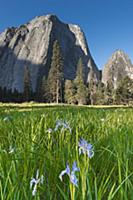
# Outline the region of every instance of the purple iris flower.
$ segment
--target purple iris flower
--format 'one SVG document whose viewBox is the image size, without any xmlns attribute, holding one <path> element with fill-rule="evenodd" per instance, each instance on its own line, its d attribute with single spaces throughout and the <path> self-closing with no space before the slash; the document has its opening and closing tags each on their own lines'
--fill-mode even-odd
<svg viewBox="0 0 133 200">
<path fill-rule="evenodd" d="M 43 178 L 43 174 L 39 179 L 39 170 L 37 170 L 36 174 L 36 178 L 33 178 L 32 176 L 30 183 L 30 189 L 34 188 L 33 189 L 32 192 L 32 196 L 36 196 L 35 195 L 37 191 L 37 186 L 39 183 L 43 184 L 44 176 Z"/>
<path fill-rule="evenodd" d="M 59 177 L 62 182 L 62 176 L 66 174 L 69 176 L 70 180 L 73 185 L 78 186 L 78 180 L 75 174 L 75 172 L 80 170 L 77 166 L 76 161 L 73 163 L 72 170 L 71 172 L 70 168 L 68 164 L 66 165 L 66 169 L 62 171 L 61 172 L 59 176 Z"/>
<path fill-rule="evenodd" d="M 87 142 L 87 141 L 82 138 L 81 138 L 78 144 L 79 148 L 79 155 L 83 153 L 83 154 L 87 153 L 88 157 L 91 158 L 94 156 L 93 146 Z"/>
<path fill-rule="evenodd" d="M 60 127 L 62 132 L 64 129 L 68 129 L 71 134 L 72 129 L 71 131 L 71 129 L 68 123 L 69 122 L 61 121 L 63 120 L 58 120 L 57 119 L 56 124 L 54 131 L 57 131 Z"/>
</svg>

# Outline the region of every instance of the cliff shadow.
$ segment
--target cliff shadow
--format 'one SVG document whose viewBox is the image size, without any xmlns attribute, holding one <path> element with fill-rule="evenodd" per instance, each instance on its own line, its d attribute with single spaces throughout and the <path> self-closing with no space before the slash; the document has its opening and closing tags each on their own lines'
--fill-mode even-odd
<svg viewBox="0 0 133 200">
<path fill-rule="evenodd" d="M 37 93 L 41 85 L 42 79 L 45 74 L 47 78 L 50 67 L 54 40 L 58 40 L 59 42 L 61 47 L 63 59 L 64 61 L 64 78 L 67 79 L 73 80 L 76 76 L 77 65 L 79 58 L 82 58 L 84 66 L 85 77 L 85 81 L 87 81 L 88 73 L 89 73 L 89 69 L 88 65 L 89 59 L 92 59 L 88 49 L 88 55 L 85 55 L 85 53 L 79 44 L 77 44 L 76 38 L 74 33 L 70 30 L 70 27 L 66 24 L 61 23 L 60 25 L 60 29 L 59 31 L 58 26 L 53 25 L 53 29 L 50 35 L 49 47 L 47 53 L 47 59 L 40 64 L 37 64 L 32 61 L 27 57 L 27 59 L 22 59 L 23 55 L 20 56 L 19 42 L 22 42 L 22 46 L 25 39 L 25 37 L 20 35 L 14 45 L 13 48 L 9 48 L 10 42 L 11 41 L 6 39 L 6 40 L 0 48 L 0 98 L 5 96 L 7 91 L 9 91 L 9 93 L 15 93 L 16 97 L 19 94 L 23 95 L 24 81 L 24 71 L 25 67 L 28 67 L 30 74 L 31 81 L 31 85 L 33 93 Z M 41 43 L 40 46 L 41 48 Z"/>
<path fill-rule="evenodd" d="M 29 100 L 36 100 L 35 93 L 37 92 L 37 88 L 39 77 L 39 72 L 40 68 L 43 68 L 43 72 L 42 77 L 43 75 L 48 73 L 47 67 L 42 64 L 36 64 L 27 59 L 19 59 L 19 57 L 15 54 L 13 49 L 9 48 L 8 45 L 3 45 L 5 46 L 0 46 L 0 101 L 4 101 L 4 102 L 8 101 L 9 98 L 11 102 L 12 101 L 16 101 L 16 102 L 25 100 L 24 99 L 23 95 L 24 87 L 24 72 L 26 67 L 28 68 L 30 76 L 30 81 L 32 92 L 31 99 Z"/>
</svg>

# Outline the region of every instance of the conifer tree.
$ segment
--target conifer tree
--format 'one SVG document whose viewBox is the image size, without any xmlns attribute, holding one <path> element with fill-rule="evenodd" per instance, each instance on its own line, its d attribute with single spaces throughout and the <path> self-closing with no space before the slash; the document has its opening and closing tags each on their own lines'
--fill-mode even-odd
<svg viewBox="0 0 133 200">
<path fill-rule="evenodd" d="M 63 61 L 61 53 L 61 49 L 58 41 L 56 40 L 53 45 L 53 51 L 51 65 L 50 70 L 48 76 L 48 82 L 47 80 L 49 90 L 49 94 L 50 102 L 54 102 L 58 103 L 63 101 Z"/>
<path fill-rule="evenodd" d="M 47 92 L 47 80 L 45 74 L 42 79 L 41 90 L 41 100 L 42 102 L 46 102 L 48 97 L 46 96 L 48 95 Z"/>
<path fill-rule="evenodd" d="M 76 95 L 75 97 L 76 89 L 74 83 L 72 80 L 66 80 L 65 83 L 65 102 L 69 104 L 75 104 L 76 102 Z"/>
<path fill-rule="evenodd" d="M 105 103 L 108 105 L 110 105 L 114 103 L 114 86 L 112 81 L 110 79 L 109 83 L 108 81 L 105 89 Z"/>
<path fill-rule="evenodd" d="M 24 101 L 30 101 L 32 91 L 31 84 L 30 74 L 29 70 L 27 66 L 25 66 L 24 73 Z"/>
<path fill-rule="evenodd" d="M 133 81 L 127 76 L 125 76 L 119 83 L 117 88 L 116 88 L 114 97 L 115 99 L 115 103 L 118 104 L 132 104 L 133 102 Z"/>
<path fill-rule="evenodd" d="M 74 82 L 76 86 L 76 97 L 78 104 L 86 104 L 86 87 L 84 83 L 84 68 L 82 60 L 82 58 L 80 58 L 77 65 L 77 69 L 76 78 Z"/>
<path fill-rule="evenodd" d="M 2 101 L 2 87 L 0 87 L 0 101 Z"/>
<path fill-rule="evenodd" d="M 2 97 L 3 95 L 3 102 L 6 102 L 7 100 L 7 89 L 8 88 L 4 87 L 2 93 L 3 93 Z"/>
<path fill-rule="evenodd" d="M 93 105 L 96 103 L 96 98 L 97 84 L 95 80 L 96 79 L 95 76 L 94 72 L 92 68 L 93 67 L 90 67 L 89 78 L 90 76 L 89 81 L 89 85 L 88 86 L 90 98 L 90 104 Z"/>
<path fill-rule="evenodd" d="M 106 104 L 105 99 L 105 87 L 104 83 L 103 83 L 99 81 L 97 84 L 97 88 L 95 94 L 95 98 L 94 103 L 97 105 L 102 105 Z M 94 100 L 94 95 L 93 98 Z"/>
</svg>

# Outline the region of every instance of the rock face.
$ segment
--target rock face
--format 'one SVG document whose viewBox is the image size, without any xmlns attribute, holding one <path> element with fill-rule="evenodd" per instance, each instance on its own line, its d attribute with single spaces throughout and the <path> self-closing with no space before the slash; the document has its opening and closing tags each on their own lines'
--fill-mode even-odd
<svg viewBox="0 0 133 200">
<path fill-rule="evenodd" d="M 99 80 L 100 75 L 96 65 L 92 57 L 88 48 L 84 34 L 79 26 L 75 25 L 67 24 L 61 22 L 56 16 L 52 15 L 43 16 L 37 17 L 28 23 L 23 25 L 18 28 L 9 28 L 0 34 L 0 87 L 15 90 L 15 89 L 20 92 L 23 92 L 24 72 L 25 65 L 26 67 L 27 65 L 30 71 L 31 81 L 33 90 L 34 92 L 39 85 L 43 75 L 47 76 L 49 69 L 51 60 L 53 41 L 58 40 L 61 46 L 64 63 L 64 77 L 67 79 L 75 79 L 76 69 L 77 63 L 79 58 L 82 57 L 85 69 L 86 81 L 89 81 L 89 71 L 92 70 L 93 71 L 95 80 Z"/>
<path fill-rule="evenodd" d="M 127 54 L 126 54 L 121 50 L 117 50 L 111 57 L 108 61 L 106 65 L 104 66 L 102 74 L 102 82 L 106 84 L 104 85 L 107 85 L 107 82 L 112 82 L 114 86 L 114 88 L 117 88 L 119 81 L 125 77 L 125 76 L 129 76 L 130 79 L 133 79 L 133 66 L 130 59 L 129 58 Z"/>
</svg>

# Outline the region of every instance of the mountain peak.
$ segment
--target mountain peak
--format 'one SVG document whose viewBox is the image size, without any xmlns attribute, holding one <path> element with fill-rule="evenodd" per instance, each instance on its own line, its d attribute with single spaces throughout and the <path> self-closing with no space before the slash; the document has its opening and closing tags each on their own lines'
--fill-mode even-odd
<svg viewBox="0 0 133 200">
<path fill-rule="evenodd" d="M 119 62 L 124 62 L 122 63 L 126 66 L 127 64 L 128 66 L 132 65 L 131 61 L 129 57 L 123 50 L 119 49 L 115 51 L 109 59 L 106 65 L 105 66 L 109 64 L 110 63 L 111 64 L 110 67 L 114 62 L 118 63 Z"/>
<path fill-rule="evenodd" d="M 129 59 L 129 56 L 123 51 L 125 50 L 118 49 L 115 51 L 114 52 L 112 55 L 112 57 L 128 57 Z"/>
<path fill-rule="evenodd" d="M 50 14 L 45 16 L 38 16 L 33 19 L 27 23 L 17 28 L 13 29 L 9 29 L 0 34 L 0 87 L 13 90 L 12 91 L 16 90 L 22 93 L 24 86 L 24 67 L 28 66 L 30 73 L 32 88 L 34 92 L 40 87 L 41 82 L 44 75 L 47 77 L 51 63 L 52 51 L 53 44 L 55 40 L 58 40 L 60 44 L 63 58 L 64 60 L 64 79 L 74 80 L 76 73 L 76 69 L 77 63 L 80 57 L 82 58 L 84 64 L 85 72 L 85 80 L 89 82 L 89 71 L 91 67 L 94 72 L 96 80 L 99 80 L 99 71 L 90 53 L 86 40 L 84 33 L 81 31 L 80 27 L 76 25 L 72 25 L 61 22 L 56 15 Z M 91 63 L 91 66 L 88 64 Z"/>
<path fill-rule="evenodd" d="M 108 83 L 106 82 L 112 82 L 115 88 L 117 87 L 119 81 L 125 77 L 125 76 L 129 76 L 129 78 L 133 79 L 133 66 L 131 61 L 128 55 L 122 50 L 119 49 L 115 51 L 109 59 L 107 63 L 105 65 L 103 69 L 102 78 L 102 82 L 106 84 Z"/>
</svg>

